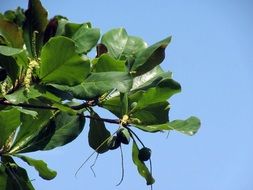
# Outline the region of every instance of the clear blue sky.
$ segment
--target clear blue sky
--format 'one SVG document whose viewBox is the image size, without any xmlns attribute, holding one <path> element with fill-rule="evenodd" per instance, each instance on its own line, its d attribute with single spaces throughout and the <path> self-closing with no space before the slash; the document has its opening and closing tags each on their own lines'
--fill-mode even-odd
<svg viewBox="0 0 253 190">
<path fill-rule="evenodd" d="M 183 91 L 171 99 L 171 119 L 185 118 L 191 115 L 197 115 L 202 121 L 202 126 L 198 134 L 192 137 L 172 132 L 167 140 L 164 134 L 144 134 L 137 131 L 145 143 L 152 148 L 153 152 L 152 158 L 155 178 L 157 179 L 153 190 L 253 190 L 253 121 L 253 63 L 253 2 L 249 0 L 222 0 L 190 1 L 152 0 L 148 1 L 124 0 L 89 1 L 73 0 L 42 0 L 43 4 L 48 10 L 50 16 L 61 14 L 76 22 L 92 22 L 94 27 L 100 27 L 103 33 L 113 27 L 125 27 L 129 34 L 141 36 L 150 44 L 160 40 L 168 35 L 173 35 L 173 40 L 166 52 L 167 57 L 163 64 L 163 69 L 174 72 L 174 78 L 182 84 Z M 78 190 L 84 189 L 103 190 L 115 189 L 119 190 L 134 189 L 148 189 L 143 179 L 139 177 L 134 166 L 131 161 L 131 153 L 129 147 L 124 146 L 125 160 L 125 179 L 121 186 L 114 187 L 120 178 L 120 153 L 116 151 L 100 156 L 95 167 L 97 176 L 95 179 L 89 168 L 92 161 L 81 170 L 76 180 L 74 176 L 75 171 L 91 152 L 87 142 L 88 125 L 83 132 L 73 144 L 47 152 L 37 152 L 30 155 L 47 161 L 50 167 L 58 170 L 58 175 L 55 180 L 49 182 L 41 180 L 33 169 L 28 170 L 37 190 L 73 189 Z M 26 7 L 26 1 L 10 0 L 0 0 L 0 12 L 20 6 Z M 111 128 L 116 126 L 107 126 Z"/>
</svg>

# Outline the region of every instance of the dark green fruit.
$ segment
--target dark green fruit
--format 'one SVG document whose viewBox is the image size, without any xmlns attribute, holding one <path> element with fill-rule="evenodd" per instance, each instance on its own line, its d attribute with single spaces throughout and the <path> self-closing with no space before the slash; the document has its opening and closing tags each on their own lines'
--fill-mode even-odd
<svg viewBox="0 0 253 190">
<path fill-rule="evenodd" d="M 0 67 L 0 81 L 2 81 L 6 79 L 7 75 L 7 73 L 5 69 Z"/>
<path fill-rule="evenodd" d="M 120 145 L 121 143 L 117 136 L 113 136 L 113 137 L 109 139 L 108 144 L 108 149 L 111 150 L 117 149 Z"/>
<path fill-rule="evenodd" d="M 139 152 L 138 157 L 140 161 L 146 161 L 150 159 L 151 155 L 151 149 L 150 149 L 146 147 L 142 148 L 139 150 Z"/>
<path fill-rule="evenodd" d="M 129 144 L 130 140 L 130 135 L 127 129 L 123 128 L 120 128 L 117 133 L 117 136 L 120 142 L 124 144 Z"/>
</svg>

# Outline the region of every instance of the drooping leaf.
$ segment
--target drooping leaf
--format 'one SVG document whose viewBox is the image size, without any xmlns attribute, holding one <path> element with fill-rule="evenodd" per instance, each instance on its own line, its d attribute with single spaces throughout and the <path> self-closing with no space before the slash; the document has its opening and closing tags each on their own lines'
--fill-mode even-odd
<svg viewBox="0 0 253 190">
<path fill-rule="evenodd" d="M 169 37 L 143 50 L 138 53 L 134 62 L 131 68 L 131 72 L 132 72 L 134 76 L 138 76 L 143 74 L 151 70 L 158 65 L 164 60 L 165 56 L 165 49 L 170 42 L 171 41 L 171 37 Z"/>
<path fill-rule="evenodd" d="M 25 13 L 26 19 L 23 27 L 24 33 L 24 38 L 27 50 L 29 54 L 35 57 L 35 55 L 40 55 L 40 51 L 43 44 L 43 40 L 44 32 L 46 28 L 48 22 L 47 18 L 48 14 L 47 12 L 39 0 L 29 0 L 28 7 L 28 8 Z M 37 40 L 35 42 L 36 46 L 36 52 L 34 52 L 33 43 L 34 39 L 34 35 L 36 35 L 35 39 Z M 37 31 L 36 34 L 33 32 Z"/>
<path fill-rule="evenodd" d="M 20 113 L 17 109 L 13 108 L 14 109 L 5 110 L 1 110 L 0 115 L 0 147 L 2 147 L 5 143 L 6 141 L 9 137 L 17 128 L 20 124 Z"/>
<path fill-rule="evenodd" d="M 152 175 L 148 169 L 144 162 L 140 161 L 138 157 L 139 153 L 139 149 L 136 143 L 133 140 L 132 153 L 132 159 L 134 163 L 137 167 L 137 169 L 140 175 L 145 178 L 147 185 L 153 185 L 151 184 L 155 183 L 155 179 L 152 176 Z"/>
<path fill-rule="evenodd" d="M 83 53 L 87 54 L 93 47 L 95 47 L 100 37 L 100 33 L 99 29 L 95 28 L 86 28 L 88 27 L 84 25 L 78 29 L 72 37 L 72 38 L 75 42 L 76 48 L 77 53 Z"/>
<path fill-rule="evenodd" d="M 22 52 L 24 50 L 22 49 L 9 47 L 7 46 L 0 45 L 0 54 L 7 56 L 11 56 L 16 55 Z"/>
<path fill-rule="evenodd" d="M 113 58 L 119 59 L 121 56 L 123 52 L 128 40 L 128 36 L 126 30 L 123 28 L 119 28 L 117 29 L 113 29 L 109 31 L 102 36 L 101 42 L 107 47 L 108 51 Z"/>
<path fill-rule="evenodd" d="M 23 41 L 22 33 L 20 29 L 19 29 L 17 25 L 12 22 L 4 20 L 5 19 L 0 18 L 0 36 L 2 36 L 3 37 L 5 42 L 6 42 L 8 46 L 15 48 L 22 48 L 24 42 Z"/>
<path fill-rule="evenodd" d="M 5 172 L 7 175 L 6 185 L 6 189 L 2 189 L 5 190 L 35 190 L 29 178 L 25 169 L 17 165 L 13 159 L 11 157 L 7 156 L 3 156 L 2 159 L 3 162 L 5 167 Z"/>
<path fill-rule="evenodd" d="M 100 56 L 97 61 L 93 68 L 94 72 L 108 72 L 115 71 L 122 72 L 126 71 L 125 66 L 125 61 L 119 60 L 114 59 L 114 58 L 107 54 L 104 54 Z"/>
<path fill-rule="evenodd" d="M 132 85 L 132 80 L 131 76 L 127 73 L 123 72 L 102 72 L 98 73 L 92 73 L 84 82 L 79 85 L 71 87 L 60 85 L 51 85 L 58 89 L 68 92 L 72 93 L 75 98 L 84 99 L 88 99 L 97 97 L 111 90 L 116 89 L 120 91 L 121 92 L 126 92 L 131 89 Z"/>
<path fill-rule="evenodd" d="M 29 165 L 35 168 L 38 172 L 40 177 L 46 180 L 51 180 L 55 178 L 57 174 L 57 172 L 49 168 L 48 167 L 46 163 L 42 160 L 37 160 L 26 156 L 20 155 L 14 155 L 17 157 L 21 159 Z"/>
<path fill-rule="evenodd" d="M 95 113 L 92 113 L 92 117 L 98 119 L 91 119 L 90 122 L 90 127 L 88 135 L 88 140 L 90 147 L 94 149 L 97 152 L 101 154 L 107 151 L 108 151 L 107 141 L 108 141 L 110 136 L 111 136 L 109 131 L 107 130 L 103 121 L 101 120 L 100 119 L 99 115 Z"/>
<path fill-rule="evenodd" d="M 88 59 L 84 59 L 75 52 L 75 43 L 71 39 L 61 36 L 55 37 L 50 39 L 45 45 L 42 49 L 41 56 L 41 61 L 39 75 L 43 83 L 52 83 L 72 86 L 80 83 L 86 78 L 90 71 L 90 64 Z"/>
<path fill-rule="evenodd" d="M 197 133 L 198 129 L 200 128 L 200 124 L 201 124 L 199 119 L 197 117 L 193 117 L 193 116 L 185 120 L 175 120 L 169 123 L 168 124 L 170 128 L 180 132 L 191 136 Z"/>
</svg>

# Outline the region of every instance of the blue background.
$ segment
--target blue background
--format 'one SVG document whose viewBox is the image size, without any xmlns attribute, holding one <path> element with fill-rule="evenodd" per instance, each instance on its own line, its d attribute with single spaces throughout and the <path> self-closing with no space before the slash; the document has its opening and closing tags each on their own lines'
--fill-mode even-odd
<svg viewBox="0 0 253 190">
<path fill-rule="evenodd" d="M 94 27 L 99 27 L 103 33 L 112 28 L 125 27 L 129 34 L 140 36 L 150 44 L 154 43 L 172 34 L 173 39 L 166 52 L 166 58 L 163 64 L 163 69 L 172 71 L 175 79 L 181 83 L 183 91 L 171 99 L 172 108 L 170 115 L 170 119 L 186 118 L 191 115 L 196 115 L 203 121 L 199 133 L 192 137 L 172 132 L 166 140 L 166 134 L 145 134 L 136 130 L 146 145 L 152 148 L 153 173 L 156 179 L 154 190 L 203 190 L 253 190 L 253 184 L 253 130 L 252 126 L 253 106 L 253 78 L 251 73 L 253 66 L 253 2 L 249 0 L 230 0 L 182 1 L 162 0 L 138 1 L 130 0 L 126 1 L 114 0 L 99 1 L 63 0 L 42 0 L 43 5 L 48 9 L 50 17 L 59 14 L 66 16 L 73 22 L 82 22 L 91 21 Z M 119 187 L 115 186 L 120 178 L 120 151 L 114 151 L 100 156 L 94 169 L 98 177 L 94 178 L 89 166 L 92 164 L 93 160 L 83 167 L 76 179 L 74 175 L 75 171 L 92 151 L 88 146 L 87 141 L 88 126 L 86 126 L 83 133 L 72 143 L 64 147 L 47 152 L 37 152 L 28 155 L 47 161 L 50 167 L 58 171 L 56 179 L 48 182 L 41 179 L 33 169 L 29 169 L 30 176 L 37 190 L 73 189 L 77 190 L 86 189 L 116 189 L 120 190 L 133 189 L 147 189 L 145 182 L 137 173 L 135 166 L 132 164 L 130 147 L 124 145 L 125 165 L 125 180 Z M 18 7 L 16 6 L 26 7 L 27 1 L 9 0 L 0 0 L 0 12 Z M 99 111 L 107 117 L 114 117 L 106 112 Z M 109 124 L 108 128 L 115 129 L 115 126 Z M 21 165 L 28 168 L 26 164 Z"/>
</svg>

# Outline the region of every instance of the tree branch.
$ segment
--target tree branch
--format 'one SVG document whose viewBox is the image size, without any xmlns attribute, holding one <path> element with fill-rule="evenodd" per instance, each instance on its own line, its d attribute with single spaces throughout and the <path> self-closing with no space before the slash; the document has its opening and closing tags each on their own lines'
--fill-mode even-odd
<svg viewBox="0 0 253 190">
<path fill-rule="evenodd" d="M 23 103 L 15 104 L 9 102 L 4 100 L 0 100 L 0 105 L 12 106 L 19 107 L 27 108 L 40 109 L 55 110 L 59 110 L 58 108 L 50 106 L 44 106 L 28 104 Z M 89 115 L 85 115 L 78 113 L 77 115 L 87 118 L 91 119 L 105 122 L 115 124 L 120 124 L 120 119 L 114 119 L 100 118 Z M 77 110 L 90 106 L 92 106 L 91 103 L 87 102 L 84 103 L 77 106 L 69 107 L 71 108 Z"/>
</svg>

